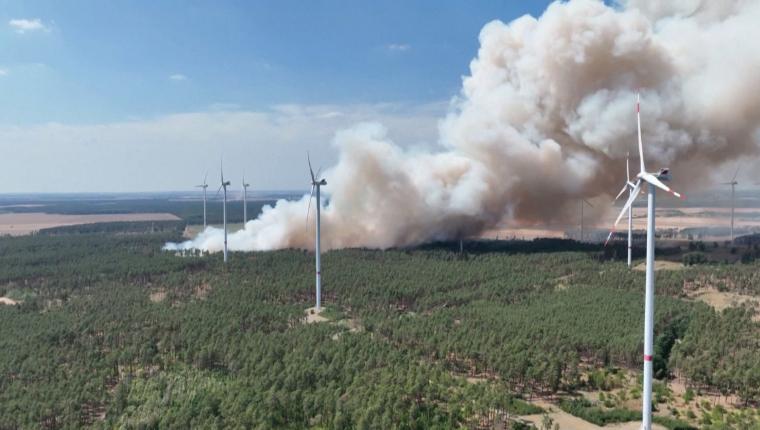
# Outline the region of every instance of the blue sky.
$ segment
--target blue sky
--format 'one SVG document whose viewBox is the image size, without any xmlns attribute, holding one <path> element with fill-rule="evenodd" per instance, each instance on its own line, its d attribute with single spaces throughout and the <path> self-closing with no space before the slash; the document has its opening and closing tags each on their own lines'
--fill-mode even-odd
<svg viewBox="0 0 760 430">
<path fill-rule="evenodd" d="M 266 112 L 273 116 L 286 105 L 301 112 L 340 110 L 363 113 L 349 120 L 372 120 L 405 111 L 404 115 L 423 113 L 421 121 L 435 121 L 436 110 L 459 92 L 462 78 L 477 53 L 479 30 L 492 19 L 508 21 L 527 13 L 539 16 L 548 1 L 244 1 L 18 1 L 0 0 L 0 146 L 30 160 L 52 149 L 51 158 L 74 152 L 69 162 L 76 167 L 78 151 L 89 145 L 87 164 L 103 163 L 109 172 L 106 147 L 132 144 L 127 136 L 113 136 L 115 124 L 149 122 L 156 128 L 175 115 L 228 112 Z M 155 176 L 118 182 L 102 179 L 96 187 L 84 176 L 52 186 L 32 181 L 16 184 L 17 189 L 0 191 L 85 191 L 177 189 L 188 180 L 182 173 L 169 180 L 156 168 Z M 198 142 L 199 157 L 218 159 L 218 153 L 257 152 L 257 142 L 246 142 L 244 150 Z M 282 142 L 275 147 L 261 146 L 267 157 L 280 158 L 307 149 L 310 143 Z M 258 178 L 266 188 L 287 188 L 296 182 L 270 175 Z M 61 133 L 70 132 L 69 126 L 90 143 L 67 137 L 49 148 Z M 395 137 L 427 141 L 436 137 L 412 135 L 402 130 Z M 237 169 L 257 170 L 257 162 L 238 162 Z M 329 164 L 336 155 L 325 150 L 322 161 Z M 110 126 L 106 134 L 85 126 Z M 200 169 L 205 162 L 182 161 Z M 57 130 L 43 129 L 56 122 Z M 166 164 L 167 160 L 157 160 L 156 167 Z M 434 130 L 429 123 L 420 127 Z M 348 124 L 336 123 L 335 129 Z"/>
</svg>

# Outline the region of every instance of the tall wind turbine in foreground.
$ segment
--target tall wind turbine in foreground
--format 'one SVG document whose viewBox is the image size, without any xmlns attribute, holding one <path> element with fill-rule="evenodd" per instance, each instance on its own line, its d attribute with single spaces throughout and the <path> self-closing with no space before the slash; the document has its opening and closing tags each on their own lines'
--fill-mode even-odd
<svg viewBox="0 0 760 430">
<path fill-rule="evenodd" d="M 666 167 L 657 174 L 648 173 L 645 168 L 641 132 L 640 109 L 640 97 L 637 92 L 636 110 L 637 116 L 638 144 L 640 160 L 640 171 L 637 175 L 637 180 L 627 201 L 613 225 L 612 235 L 616 226 L 638 195 L 644 182 L 648 185 L 647 235 L 646 264 L 645 321 L 644 346 L 644 369 L 642 425 L 642 430 L 651 430 L 652 422 L 652 371 L 654 308 L 654 261 L 655 213 L 655 193 L 657 188 L 667 191 L 677 197 L 682 198 L 680 194 L 672 190 L 661 181 L 670 179 L 669 171 Z"/>
<path fill-rule="evenodd" d="M 243 186 L 243 224 L 245 229 L 245 225 L 247 222 L 247 188 L 251 185 L 247 183 L 246 183 L 243 175 L 242 188 Z"/>
<path fill-rule="evenodd" d="M 628 227 L 627 260 L 627 264 L 630 269 L 632 262 L 632 205 L 628 207 Z M 634 186 L 630 179 L 629 155 L 627 152 L 626 157 L 626 182 L 622 189 L 616 197 L 614 201 L 617 201 L 623 194 L 627 189 L 629 193 L 629 199 L 633 192 Z"/>
<path fill-rule="evenodd" d="M 735 180 L 738 174 L 739 168 L 737 167 L 736 171 L 733 177 L 730 182 L 722 183 L 722 185 L 731 185 L 731 204 L 730 235 L 730 240 L 732 244 L 734 241 L 734 223 L 735 201 L 735 186 L 739 183 Z"/>
<path fill-rule="evenodd" d="M 588 206 L 593 208 L 594 207 L 591 203 L 586 200 L 582 198 L 581 197 L 580 206 L 580 241 L 583 242 L 584 240 L 584 205 L 588 205 Z"/>
<path fill-rule="evenodd" d="M 204 177 L 204 179 L 203 184 L 195 186 L 198 188 L 202 188 L 203 190 L 203 222 L 204 230 L 206 229 L 207 225 L 207 212 L 206 208 L 207 204 L 207 188 L 208 186 L 207 181 L 207 177 L 208 171 Z"/>
<path fill-rule="evenodd" d="M 309 215 L 311 200 L 315 195 L 316 190 L 316 243 L 315 247 L 316 261 L 316 304 L 315 309 L 318 313 L 321 309 L 321 273 L 320 250 L 320 211 L 321 207 L 320 200 L 320 187 L 327 184 L 326 180 L 318 178 L 321 169 L 317 171 L 316 176 L 313 170 L 308 153 L 307 152 L 307 157 L 311 178 L 311 193 L 308 207 L 307 208 L 307 224 Z"/>
<path fill-rule="evenodd" d="M 227 195 L 227 188 L 230 184 L 230 181 L 225 181 L 223 174 L 223 165 L 220 161 L 220 170 L 221 184 L 217 192 L 218 196 L 219 191 L 223 189 L 224 190 L 223 199 L 223 219 L 224 239 L 223 260 L 226 265 L 228 259 L 227 236 L 227 219 L 226 215 Z"/>
</svg>

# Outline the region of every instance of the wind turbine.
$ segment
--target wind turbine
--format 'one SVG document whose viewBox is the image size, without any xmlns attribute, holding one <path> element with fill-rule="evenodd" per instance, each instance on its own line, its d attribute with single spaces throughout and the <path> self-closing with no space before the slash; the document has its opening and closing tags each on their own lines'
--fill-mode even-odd
<svg viewBox="0 0 760 430">
<path fill-rule="evenodd" d="M 647 172 L 645 167 L 641 134 L 640 107 L 640 96 L 637 92 L 636 109 L 639 153 L 640 159 L 640 172 L 636 175 L 637 180 L 625 205 L 613 225 L 613 229 L 608 237 L 607 242 L 613 234 L 616 226 L 638 195 L 644 182 L 648 184 L 647 231 L 645 311 L 644 356 L 643 400 L 642 421 L 642 430 L 651 430 L 652 422 L 652 371 L 654 308 L 654 266 L 655 208 L 655 199 L 656 187 L 670 193 L 679 198 L 684 198 L 661 181 L 670 179 L 669 169 L 664 168 L 657 174 Z"/>
<path fill-rule="evenodd" d="M 223 218 L 224 240 L 223 260 L 226 265 L 228 259 L 227 236 L 227 219 L 226 215 L 227 193 L 227 188 L 230 184 L 230 181 L 225 181 L 223 174 L 223 165 L 220 161 L 220 170 L 221 184 L 217 192 L 217 196 L 220 190 L 224 189 L 223 212 Z"/>
<path fill-rule="evenodd" d="M 730 240 L 732 244 L 734 241 L 734 223 L 735 201 L 735 186 L 739 183 L 735 180 L 738 174 L 739 168 L 738 166 L 734 175 L 730 182 L 725 182 L 720 185 L 731 185 L 731 209 L 730 232 Z"/>
<path fill-rule="evenodd" d="M 321 273 L 320 250 L 320 187 L 327 184 L 326 179 L 320 179 L 319 176 L 321 169 L 317 171 L 316 176 L 313 170 L 310 162 L 310 158 L 307 152 L 307 160 L 309 167 L 311 178 L 311 193 L 307 210 L 307 224 L 310 210 L 311 201 L 314 196 L 316 190 L 316 244 L 315 248 L 316 260 L 316 304 L 315 308 L 316 312 L 321 312 Z"/>
<path fill-rule="evenodd" d="M 208 172 L 205 173 L 203 184 L 195 186 L 198 188 L 202 188 L 203 190 L 203 220 L 204 230 L 206 229 L 207 225 L 207 213 L 206 209 L 207 201 L 207 186 L 208 188 L 207 180 L 207 176 Z"/>
<path fill-rule="evenodd" d="M 247 183 L 246 183 L 243 175 L 242 188 L 243 186 L 243 224 L 245 229 L 245 225 L 247 222 L 247 188 L 251 185 Z"/>
<path fill-rule="evenodd" d="M 584 238 L 584 205 L 587 205 L 593 208 L 594 206 L 589 202 L 585 199 L 581 198 L 580 203 L 580 241 L 583 242 Z"/>
<path fill-rule="evenodd" d="M 630 269 L 632 262 L 632 205 L 628 207 L 628 233 L 627 256 L 627 264 Z M 617 196 L 616 196 L 614 201 L 617 201 L 623 194 L 627 189 L 629 193 L 629 199 L 633 191 L 634 185 L 630 179 L 629 155 L 627 152 L 626 157 L 626 182 L 625 184 Z"/>
</svg>

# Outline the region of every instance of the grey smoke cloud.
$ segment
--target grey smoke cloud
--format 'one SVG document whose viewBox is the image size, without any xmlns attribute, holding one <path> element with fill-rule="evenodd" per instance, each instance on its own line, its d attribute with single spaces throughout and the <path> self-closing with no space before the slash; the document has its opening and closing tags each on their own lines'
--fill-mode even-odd
<svg viewBox="0 0 760 430">
<path fill-rule="evenodd" d="M 557 221 L 577 212 L 577 200 L 616 193 L 622 179 L 626 151 L 637 165 L 634 106 L 636 88 L 641 90 L 643 131 L 648 168 L 671 167 L 675 186 L 685 191 L 710 177 L 702 171 L 757 153 L 760 101 L 755 92 L 760 86 L 760 34 L 760 1 L 676 1 L 632 0 L 613 7 L 595 0 L 575 0 L 551 4 L 539 18 L 524 16 L 506 24 L 497 20 L 485 25 L 480 34 L 480 48 L 462 85 L 462 90 L 439 125 L 439 147 L 432 151 L 404 149 L 390 141 L 382 125 L 364 123 L 338 133 L 333 142 L 340 154 L 338 163 L 325 172 L 330 200 L 323 210 L 323 244 L 326 248 L 403 246 L 473 234 L 506 219 L 529 224 Z M 229 238 L 232 250 L 265 250 L 292 247 L 313 248 L 313 223 L 305 223 L 307 196 L 298 201 L 281 201 Z M 180 244 L 168 244 L 167 249 L 221 250 L 220 232 L 211 228 L 193 240 Z"/>
</svg>

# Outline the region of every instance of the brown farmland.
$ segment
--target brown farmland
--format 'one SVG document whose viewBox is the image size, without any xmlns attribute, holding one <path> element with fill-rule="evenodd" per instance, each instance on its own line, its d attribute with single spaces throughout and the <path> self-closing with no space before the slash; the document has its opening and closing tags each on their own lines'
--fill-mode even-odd
<svg viewBox="0 0 760 430">
<path fill-rule="evenodd" d="M 32 213 L 8 213 L 0 214 L 0 235 L 9 235 L 16 236 L 29 234 L 43 229 L 62 226 L 110 222 L 158 221 L 169 221 L 178 220 L 181 218 L 169 213 L 142 213 L 120 214 L 94 214 L 82 215 L 52 214 L 37 212 Z"/>
</svg>

